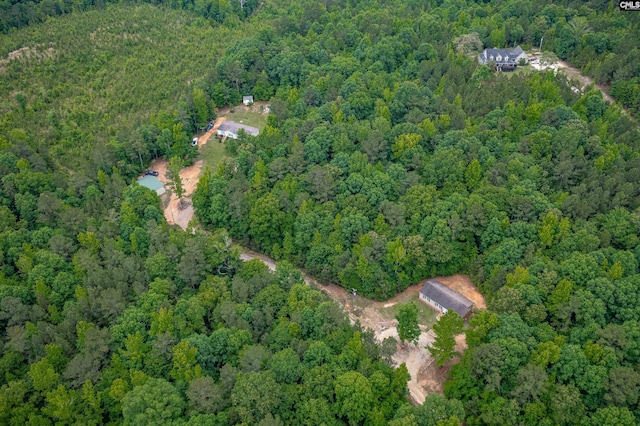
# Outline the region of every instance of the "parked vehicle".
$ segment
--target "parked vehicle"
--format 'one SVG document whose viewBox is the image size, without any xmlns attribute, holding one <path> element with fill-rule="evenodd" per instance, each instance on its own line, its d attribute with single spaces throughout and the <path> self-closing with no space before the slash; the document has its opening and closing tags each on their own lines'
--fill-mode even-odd
<svg viewBox="0 0 640 426">
<path fill-rule="evenodd" d="M 152 170 L 146 170 L 145 173 L 145 175 L 152 176 L 156 176 L 156 177 L 160 174 L 156 171 Z"/>
<path fill-rule="evenodd" d="M 192 140 L 192 146 L 197 146 L 198 144 L 198 137 L 194 137 Z"/>
<path fill-rule="evenodd" d="M 213 127 L 213 123 L 209 123 L 206 128 L 206 130 L 207 132 L 211 130 Z"/>
</svg>

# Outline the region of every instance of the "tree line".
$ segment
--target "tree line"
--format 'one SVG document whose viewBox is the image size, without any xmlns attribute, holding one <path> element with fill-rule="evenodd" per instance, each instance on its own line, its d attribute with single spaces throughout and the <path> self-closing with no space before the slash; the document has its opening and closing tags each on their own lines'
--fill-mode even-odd
<svg viewBox="0 0 640 426">
<path fill-rule="evenodd" d="M 7 33 L 13 29 L 17 29 L 43 22 L 50 18 L 96 9 L 102 10 L 109 4 L 123 3 L 121 1 L 99 0 L 7 0 L 0 3 L 0 32 Z M 259 0 L 191 0 L 189 1 L 140 1 L 126 2 L 126 4 L 150 4 L 188 11 L 204 18 L 213 23 L 224 23 L 237 26 L 238 20 L 247 19 L 259 5 Z"/>
<path fill-rule="evenodd" d="M 551 73 L 521 74 L 494 73 L 452 48 L 452 17 L 460 18 L 460 33 L 475 29 L 463 16 L 469 12 L 445 1 L 441 6 L 407 4 L 404 10 L 351 8 L 338 17 L 304 4 L 296 24 L 296 33 L 278 42 L 261 36 L 225 53 L 245 66 L 248 87 L 264 88 L 258 79 L 264 72 L 273 84 L 269 124 L 257 138 L 243 137 L 226 145 L 234 159 L 203 176 L 193 201 L 200 223 L 212 229 L 223 229 L 278 259 L 291 261 L 325 282 L 334 282 L 372 298 L 384 299 L 427 277 L 467 271 L 489 299 L 489 310 L 474 317 L 467 332 L 468 349 L 446 386 L 446 396 L 464 403 L 468 424 L 633 424 L 638 416 L 638 383 L 635 339 L 640 311 L 636 296 L 640 247 L 638 242 L 638 125 L 594 90 L 575 95 L 565 77 Z M 425 8 L 403 26 L 389 18 Z M 230 74 L 218 69 L 220 83 L 231 87 Z M 278 61 L 265 61 L 276 43 Z M 489 9 L 492 3 L 472 6 L 471 10 Z M 295 25 L 282 16 L 276 25 Z M 446 357 L 451 354 L 446 341 L 442 343 Z"/>
<path fill-rule="evenodd" d="M 524 31 L 533 14 L 559 15 L 544 37 L 550 44 L 556 27 L 599 9 L 608 33 L 625 34 L 628 17 L 589 2 L 573 9 L 567 4 L 422 2 L 328 2 L 267 3 L 249 24 L 212 26 L 192 13 L 144 5 L 112 4 L 13 31 L 0 41 L 1 52 L 20 55 L 2 65 L 0 140 L 0 252 L 2 411 L 14 423 L 187 421 L 207 423 L 381 423 L 433 425 L 446 421 L 474 424 L 632 424 L 638 417 L 638 245 L 638 125 L 595 91 L 575 95 L 564 77 L 546 73 L 528 75 L 495 73 L 454 50 L 453 39 L 476 31 L 486 47 L 495 44 L 474 23 L 495 22 L 497 40 L 515 6 Z M 412 408 L 403 403 L 403 371 L 386 368 L 384 346 L 377 349 L 364 331 L 351 328 L 320 296 L 293 280 L 270 276 L 256 264 L 240 267 L 219 228 L 281 260 L 305 268 L 315 276 L 381 300 L 428 276 L 467 271 L 489 299 L 489 310 L 475 316 L 467 327 L 467 350 L 444 391 L 448 399 L 431 395 L 422 407 Z M 212 230 L 213 236 L 177 232 L 165 226 L 157 197 L 146 189 L 126 186 L 156 155 L 191 159 L 190 134 L 213 117 L 214 106 L 234 104 L 247 93 L 271 103 L 270 122 L 258 138 L 243 137 L 226 145 L 233 159 L 203 176 L 193 201 L 200 224 Z M 304 357 L 314 342 L 324 341 L 322 360 L 331 374 L 319 375 L 326 388 L 316 385 Z M 450 339 L 442 339 L 443 359 L 450 355 Z M 264 405 L 249 404 L 243 395 L 264 401 Z M 149 418 L 139 416 L 158 401 Z M 392 393 L 375 394 L 386 386 Z"/>
</svg>

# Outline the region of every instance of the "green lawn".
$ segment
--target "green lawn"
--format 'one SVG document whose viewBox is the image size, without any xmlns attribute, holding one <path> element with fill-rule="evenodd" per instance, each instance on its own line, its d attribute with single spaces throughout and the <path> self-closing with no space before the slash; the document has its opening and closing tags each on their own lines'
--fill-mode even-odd
<svg viewBox="0 0 640 426">
<path fill-rule="evenodd" d="M 203 168 L 208 167 L 211 171 L 215 173 L 217 171 L 218 165 L 223 159 L 228 157 L 225 151 L 225 147 L 216 136 L 212 136 L 205 145 L 201 147 L 199 158 L 203 160 L 204 164 Z"/>
<path fill-rule="evenodd" d="M 266 125 L 267 121 L 268 114 L 263 114 L 256 112 L 244 111 L 242 107 L 238 107 L 235 112 L 226 114 L 227 120 L 233 121 L 239 123 L 255 127 L 262 131 Z"/>
<path fill-rule="evenodd" d="M 418 312 L 418 320 L 419 324 L 431 328 L 436 321 L 436 311 L 428 306 L 424 303 L 418 300 L 419 299 L 415 296 L 410 299 L 404 300 L 402 302 L 390 307 L 381 309 L 380 313 L 385 319 L 390 320 L 394 319 L 398 312 L 400 304 L 405 303 L 410 301 L 416 305 Z"/>
<path fill-rule="evenodd" d="M 504 72 L 509 78 L 514 75 L 518 75 L 522 74 L 527 75 L 536 72 L 536 69 L 529 65 L 524 65 L 526 66 L 519 66 L 513 71 Z"/>
</svg>

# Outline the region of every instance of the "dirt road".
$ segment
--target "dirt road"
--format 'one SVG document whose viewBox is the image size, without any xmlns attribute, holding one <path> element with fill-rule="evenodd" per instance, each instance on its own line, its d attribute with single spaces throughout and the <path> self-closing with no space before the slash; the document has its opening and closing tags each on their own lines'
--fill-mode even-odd
<svg viewBox="0 0 640 426">
<path fill-rule="evenodd" d="M 595 84 L 592 78 L 581 74 L 580 70 L 575 67 L 564 61 L 558 61 L 558 69 L 562 69 L 569 78 L 578 80 L 582 85 L 581 89 L 584 89 L 590 85 L 594 84 L 595 88 L 599 89 L 602 93 L 605 100 L 611 103 L 615 103 L 615 101 L 607 92 L 607 88 L 600 84 Z"/>
<path fill-rule="evenodd" d="M 590 77 L 581 74 L 580 70 L 565 61 L 559 60 L 556 62 L 551 64 L 545 65 L 538 63 L 533 63 L 529 65 L 538 70 L 553 70 L 555 74 L 559 69 L 571 80 L 577 80 L 580 84 L 579 88 L 582 92 L 586 88 L 592 85 L 601 91 L 605 100 L 611 103 L 615 103 L 615 100 L 608 93 L 608 88 L 600 84 L 594 84 L 594 80 Z M 540 54 L 536 52 L 533 54 Z"/>
<path fill-rule="evenodd" d="M 191 197 L 197 186 L 203 166 L 203 160 L 198 160 L 191 166 L 181 169 L 180 174 L 184 190 L 182 201 L 177 198 L 170 190 L 163 196 L 164 214 L 168 224 L 178 224 L 185 231 L 189 223 L 194 216 L 194 211 L 191 201 Z M 168 160 L 164 159 L 155 159 L 151 165 L 151 169 L 159 173 L 158 178 L 163 184 L 167 185 L 170 181 L 167 177 Z M 220 124 L 227 119 L 219 116 L 216 120 L 213 128 L 198 138 L 198 149 L 200 149 L 208 142 L 211 137 L 214 137 Z"/>
<path fill-rule="evenodd" d="M 355 296 L 341 287 L 331 284 L 322 284 L 302 271 L 302 275 L 307 285 L 312 285 L 325 293 L 345 310 L 353 323 L 358 322 L 365 328 L 369 328 L 373 330 L 379 343 L 390 337 L 397 341 L 396 346 L 397 350 L 392 359 L 395 365 L 405 364 L 411 377 L 408 386 L 411 399 L 415 404 L 422 404 L 429 393 L 442 393 L 444 384 L 450 367 L 458 361 L 453 360 L 441 368 L 437 368 L 427 348 L 436 340 L 433 331 L 421 325 L 421 334 L 417 345 L 408 343 L 402 344 L 399 340 L 396 320 L 389 320 L 381 315 L 380 310 L 387 308 L 407 299 L 416 298 L 421 285 L 411 286 L 403 292 L 386 301 L 379 302 L 366 299 L 361 296 Z M 441 282 L 461 292 L 481 308 L 486 308 L 484 297 L 480 294 L 467 276 L 461 275 L 456 275 L 449 277 L 437 277 Z M 276 271 L 276 261 L 263 254 L 244 248 L 240 259 L 246 261 L 254 259 L 258 259 L 267 265 L 270 270 Z M 456 337 L 456 351 L 462 353 L 466 348 L 465 336 L 462 334 Z"/>
</svg>

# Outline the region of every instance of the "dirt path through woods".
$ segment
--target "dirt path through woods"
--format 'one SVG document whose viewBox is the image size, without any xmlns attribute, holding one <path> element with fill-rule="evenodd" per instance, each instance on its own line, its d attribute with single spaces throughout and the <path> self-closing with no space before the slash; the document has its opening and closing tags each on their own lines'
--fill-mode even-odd
<svg viewBox="0 0 640 426">
<path fill-rule="evenodd" d="M 600 90 L 603 95 L 603 99 L 613 104 L 617 102 L 608 93 L 609 88 L 601 84 L 595 83 L 594 82 L 593 78 L 583 75 L 579 69 L 564 61 L 558 59 L 555 63 L 544 65 L 537 63 L 531 63 L 530 66 L 537 70 L 553 70 L 555 74 L 560 69 L 567 76 L 569 80 L 577 80 L 580 84 L 578 89 L 582 92 L 591 85 Z M 539 55 L 539 52 L 535 51 L 531 55 Z M 623 111 L 627 111 L 626 110 L 623 106 Z"/>
<path fill-rule="evenodd" d="M 396 340 L 396 352 L 392 359 L 395 365 L 405 364 L 411 377 L 408 386 L 410 398 L 416 404 L 422 404 L 429 393 L 443 393 L 443 385 L 450 369 L 460 359 L 455 359 L 446 364 L 441 368 L 437 368 L 432 357 L 427 348 L 435 339 L 434 333 L 428 328 L 421 326 L 421 334 L 417 345 L 406 343 L 400 343 L 397 328 L 397 320 L 385 318 L 380 311 L 403 301 L 418 297 L 418 293 L 422 285 L 415 285 L 408 288 L 403 292 L 386 301 L 380 302 L 366 299 L 361 296 L 356 296 L 337 285 L 320 283 L 302 271 L 302 275 L 306 283 L 315 287 L 324 292 L 344 309 L 353 323 L 359 322 L 362 326 L 373 330 L 379 343 L 390 337 Z M 473 285 L 467 275 L 455 275 L 448 277 L 437 277 L 440 281 L 463 294 L 475 303 L 480 308 L 486 308 L 484 298 Z M 275 271 L 277 265 L 274 260 L 263 254 L 244 248 L 239 259 L 246 261 L 257 259 L 267 265 L 270 270 Z M 456 352 L 463 353 L 466 348 L 465 334 L 456 337 Z"/>
<path fill-rule="evenodd" d="M 162 197 L 165 218 L 169 224 L 177 224 L 185 231 L 194 214 L 191 197 L 197 186 L 203 167 L 203 160 L 198 160 L 193 165 L 183 168 L 180 172 L 184 193 L 181 201 L 170 189 Z M 169 186 L 170 180 L 167 176 L 168 160 L 164 159 L 156 159 L 152 163 L 150 168 L 158 172 L 158 178 L 165 186 Z M 226 117 L 218 117 L 215 121 L 213 128 L 198 138 L 198 149 L 201 149 L 208 142 L 210 138 L 215 137 L 219 125 L 225 121 Z"/>
<path fill-rule="evenodd" d="M 359 322 L 362 326 L 373 330 L 379 343 L 388 337 L 396 340 L 396 352 L 392 358 L 395 365 L 405 364 L 411 377 L 408 386 L 410 399 L 416 404 L 422 404 L 429 393 L 441 393 L 450 368 L 458 359 L 453 360 L 441 368 L 437 368 L 427 348 L 433 343 L 435 336 L 432 331 L 425 326 L 421 326 L 421 333 L 417 345 L 406 343 L 400 343 L 397 328 L 397 320 L 386 317 L 380 313 L 387 308 L 417 298 L 422 285 L 420 284 L 409 287 L 403 292 L 384 302 L 372 301 L 361 296 L 357 296 L 336 285 L 320 283 L 302 271 L 305 282 L 321 290 L 342 307 L 353 323 Z M 163 196 L 165 218 L 169 224 L 177 224 L 185 231 L 194 214 L 191 197 L 197 186 L 203 165 L 201 160 L 179 172 L 185 189 L 182 203 L 170 192 Z M 472 301 L 480 309 L 487 308 L 484 298 L 470 281 L 469 277 L 462 275 L 455 275 L 448 277 L 437 277 L 442 283 L 459 292 Z M 243 248 L 240 259 L 244 261 L 258 259 L 268 266 L 274 272 L 277 264 L 274 260 L 263 254 Z M 154 160 L 151 167 L 159 173 L 158 178 L 166 185 L 169 181 L 167 174 L 168 160 Z M 198 145 L 200 150 L 216 132 L 218 127 L 227 118 L 219 117 L 210 131 L 199 137 Z M 456 338 L 456 350 L 462 353 L 466 347 L 464 333 Z M 264 106 L 257 102 L 252 108 Z M 219 111 L 222 115 L 226 111 Z"/>
<path fill-rule="evenodd" d="M 600 84 L 594 84 L 594 80 L 590 77 L 581 74 L 580 70 L 566 62 L 561 60 L 557 62 L 558 68 L 563 70 L 569 79 L 574 79 L 578 80 L 581 84 L 581 89 L 583 90 L 587 87 L 593 84 L 595 88 L 599 89 L 602 93 L 605 100 L 613 104 L 615 101 L 608 93 L 608 88 Z"/>
</svg>

